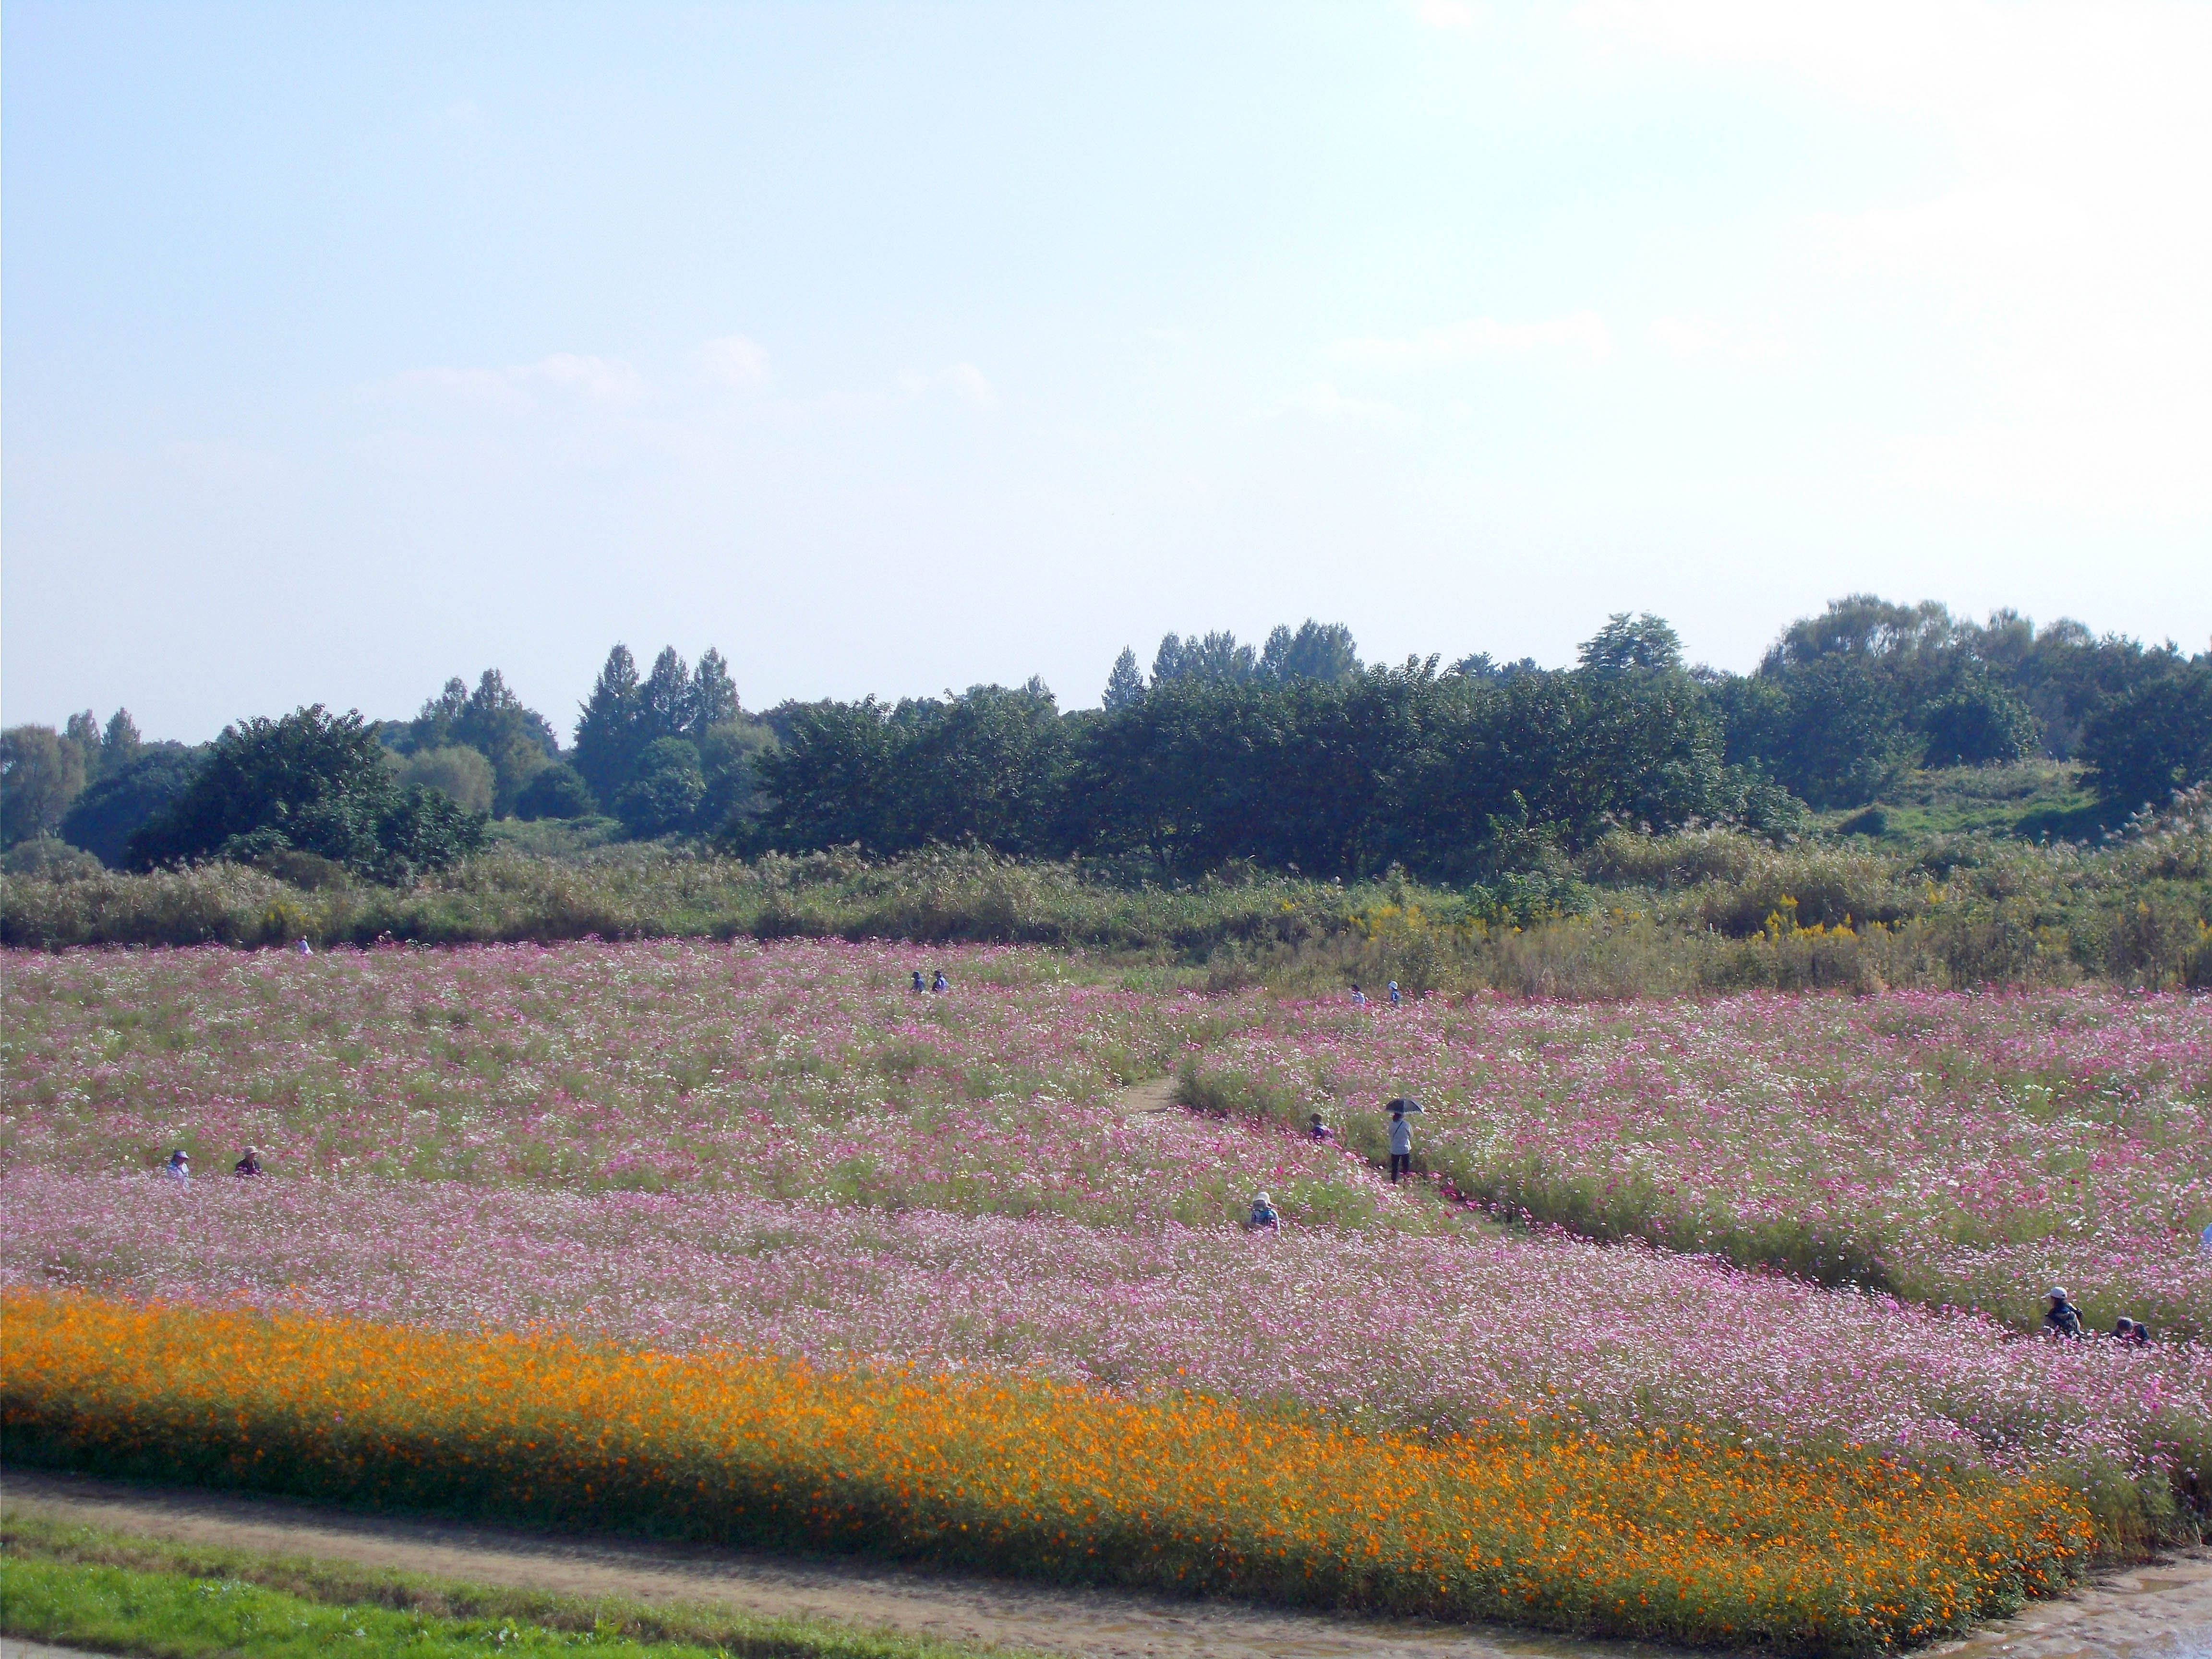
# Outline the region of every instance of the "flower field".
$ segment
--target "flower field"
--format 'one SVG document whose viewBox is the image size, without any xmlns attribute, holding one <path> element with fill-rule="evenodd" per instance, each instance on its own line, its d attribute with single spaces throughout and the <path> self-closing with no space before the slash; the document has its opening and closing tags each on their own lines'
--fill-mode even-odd
<svg viewBox="0 0 2212 1659">
<path fill-rule="evenodd" d="M 1910 1479 L 2044 1517 L 2047 1480 L 2109 1552 L 2191 1534 L 2212 1484 L 2211 1271 L 2192 1235 L 2212 1214 L 2212 1004 L 2108 994 L 1735 1000 L 1595 1007 L 1440 998 L 1366 1010 L 1163 989 L 1034 950 L 739 941 L 251 954 L 210 949 L 13 957 L 0 996 L 0 1275 L 9 1322 L 139 1317 L 99 1297 L 160 1308 L 161 1365 L 192 1376 L 212 1341 L 472 1342 L 539 1380 L 568 1365 L 780 1367 L 833 1392 L 860 1375 L 1011 1412 L 1105 1413 L 1140 1439 L 1193 1413 L 1421 1470 L 1368 1578 L 1345 1566 L 1345 1534 L 1304 1534 L 1298 1576 L 1266 1578 L 1247 1521 L 1182 1488 L 1150 1543 L 1101 1518 L 1097 1561 L 1000 1537 L 994 1566 L 1162 1583 L 1718 1640 L 1769 1627 L 1812 1648 L 1913 1640 L 2038 1583 L 2023 1567 L 1997 1588 L 1912 1577 L 1960 1545 L 1932 1510 L 1893 1569 L 1863 1510 L 1835 1529 L 1887 1589 L 1820 1601 L 1790 1530 L 1705 1463 L 1716 1528 L 1698 1548 L 1752 1547 L 1793 1587 L 1770 1606 L 1690 1589 L 1666 1620 L 1619 1591 L 1658 1569 L 1547 1541 L 1533 1600 L 1509 1606 L 1496 1580 L 1404 1574 L 1432 1560 L 1437 1446 L 1510 1462 L 1527 1435 L 1589 1461 L 1513 1525 L 1555 1542 L 1620 1529 L 1624 1458 L 1693 1447 L 1759 1478 Z M 2147 1317 L 2165 1339 L 2145 1347 L 2023 1337 L 2054 1276 L 2097 1314 Z M 847 1442 L 809 1479 L 856 1480 L 868 1547 L 943 1553 L 952 1542 L 885 1499 Z M 1422 1157 L 1491 1215 L 1376 1174 L 1383 1099 L 1418 1094 Z M 117 1467 L 149 1419 L 125 1390 L 68 1443 Z M 1118 1089 L 1170 1073 L 1196 1111 L 1132 1113 Z M 1274 1193 L 1284 1231 L 1248 1235 L 1234 1221 L 1255 1187 Z M 1235 1536 L 1243 1565 L 1196 1570 L 1194 1538 Z M 188 1188 L 151 1177 L 176 1144 L 201 1172 Z M 2045 1546 L 2007 1519 L 1998 1553 L 2017 1565 Z M 269 1174 L 248 1183 L 224 1173 L 242 1145 L 258 1146 Z M 1319 1104 L 1346 1139 L 1316 1146 L 1297 1131 Z M 908 975 L 943 964 L 951 993 L 915 997 Z M 1837 1490 L 1804 1498 L 1817 1515 L 1861 1501 Z"/>
<path fill-rule="evenodd" d="M 2100 1328 L 2127 1314 L 2174 1336 L 2212 1334 L 2212 1258 L 2198 1252 L 2197 1231 L 2212 1220 L 2212 1001 L 2047 991 L 2014 995 L 1902 994 L 1875 998 L 1749 996 L 1716 1001 L 1601 1006 L 1429 999 L 1394 1010 L 1304 1003 L 1279 1009 L 1193 1058 L 1184 1092 L 1193 1101 L 1295 1124 L 1317 1104 L 1363 1130 L 1366 1151 L 1378 1152 L 1382 1102 L 1401 1093 L 1423 1100 L 1419 1146 L 1425 1164 L 1482 1203 L 1599 1237 L 1632 1237 L 1882 1288 L 1932 1304 L 1978 1308 L 2018 1325 L 2035 1322 L 2041 1291 L 2063 1282 Z"/>
<path fill-rule="evenodd" d="M 1911 1469 L 1857 1451 L 1796 1460 L 1682 1431 L 1613 1435 L 1529 1419 L 1424 1440 L 1263 1417 L 1200 1397 L 1144 1401 L 1037 1380 L 830 1372 L 796 1361 L 725 1352 L 683 1357 L 596 1347 L 557 1336 L 459 1336 L 361 1322 L 204 1311 L 9 1291 L 0 1412 L 15 1455 L 115 1471 L 542 1522 L 636 1528 L 732 1541 L 857 1549 L 1068 1580 L 1138 1584 L 1681 1639 L 1725 1638 L 1815 1652 L 1875 1650 L 1923 1641 L 2059 1586 L 2090 1557 L 2090 1518 L 2058 1482 Z"/>
<path fill-rule="evenodd" d="M 1171 1071 L 1185 1051 L 1245 1022 L 1244 1004 L 1085 985 L 1048 953 L 987 949 L 931 952 L 807 940 L 769 946 L 696 944 L 339 952 L 309 958 L 209 950 L 16 957 L 8 975 L 6 1097 L 0 1157 L 49 1168 L 142 1170 L 181 1144 L 215 1172 L 249 1144 L 282 1176 L 644 1189 L 730 1189 L 800 1201 L 1054 1214 L 1107 1225 L 1219 1220 L 1242 1211 L 1255 1186 L 1269 1186 L 1291 1215 L 1356 1225 L 1395 1206 L 1400 1226 L 1437 1225 L 1440 1208 L 1395 1197 L 1356 1160 L 1242 1125 L 1127 1118 L 1109 1096 L 1118 1085 Z M 912 995 L 909 972 L 943 963 L 956 976 L 953 995 Z"/>
</svg>

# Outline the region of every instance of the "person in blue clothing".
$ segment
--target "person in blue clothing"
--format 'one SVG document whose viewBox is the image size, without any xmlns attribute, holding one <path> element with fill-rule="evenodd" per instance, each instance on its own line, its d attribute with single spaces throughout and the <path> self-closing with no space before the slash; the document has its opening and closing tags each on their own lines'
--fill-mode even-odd
<svg viewBox="0 0 2212 1659">
<path fill-rule="evenodd" d="M 935 971 L 931 988 L 933 993 L 944 993 L 949 990 L 949 982 L 942 969 Z"/>
<path fill-rule="evenodd" d="M 1368 1000 L 1358 982 L 1352 982 L 1350 990 L 1350 1000 L 1356 1008 L 1366 1006 Z"/>
<path fill-rule="evenodd" d="M 1279 1217 L 1266 1191 L 1255 1194 L 1245 1225 L 1248 1231 L 1279 1231 Z"/>
<path fill-rule="evenodd" d="M 911 993 L 917 995 L 924 994 L 926 988 L 923 974 L 921 969 L 913 970 L 911 980 Z"/>
<path fill-rule="evenodd" d="M 2071 1304 L 2067 1289 L 2055 1285 L 2044 1297 L 2047 1306 L 2043 1320 L 2044 1328 L 2054 1335 L 2068 1339 L 2080 1339 L 2085 1333 L 2077 1309 Z"/>
<path fill-rule="evenodd" d="M 1389 1005 L 1395 1007 L 1400 1006 L 1401 1001 L 1401 989 L 1398 982 L 1394 979 L 1388 983 L 1388 999 Z"/>
</svg>

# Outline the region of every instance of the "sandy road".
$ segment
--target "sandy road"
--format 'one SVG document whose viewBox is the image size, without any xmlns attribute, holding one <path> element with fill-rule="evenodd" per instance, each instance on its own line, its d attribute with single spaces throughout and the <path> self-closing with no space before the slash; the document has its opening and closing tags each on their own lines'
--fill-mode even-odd
<svg viewBox="0 0 2212 1659">
<path fill-rule="evenodd" d="M 118 1484 L 12 1469 L 0 1472 L 0 1507 L 195 1542 L 399 1568 L 463 1580 L 571 1593 L 717 1602 L 770 1615 L 817 1617 L 939 1638 L 1107 1659 L 1155 1655 L 1164 1659 L 1317 1659 L 1399 1654 L 1438 1659 L 1674 1659 L 1670 1650 L 1630 1644 L 1583 1642 L 1491 1629 L 1311 1613 L 1127 1593 L 1042 1587 L 857 1561 L 817 1560 L 608 1538 L 544 1534 L 426 1518 L 368 1516 L 273 1498 Z M 2068 1601 L 2049 1603 L 1931 1653 L 1966 1659 L 2212 1659 L 2212 1553 L 2203 1552 L 2121 1573 Z"/>
</svg>

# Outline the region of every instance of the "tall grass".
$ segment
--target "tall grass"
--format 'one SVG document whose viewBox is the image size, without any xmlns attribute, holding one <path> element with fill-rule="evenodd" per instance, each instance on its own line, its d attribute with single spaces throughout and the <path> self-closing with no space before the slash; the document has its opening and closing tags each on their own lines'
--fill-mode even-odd
<svg viewBox="0 0 2212 1659">
<path fill-rule="evenodd" d="M 88 945 L 369 943 L 381 938 L 429 943 L 674 936 L 800 935 L 1030 943 L 1112 953 L 1205 972 L 1215 987 L 1266 982 L 1299 989 L 1357 978 L 1453 991 L 1492 988 L 1537 997 L 1607 998 L 1733 990 L 2062 985 L 2089 976 L 2145 988 L 2212 985 L 2212 796 L 2199 789 L 2103 846 L 2035 845 L 1982 835 L 1933 837 L 1907 848 L 1855 840 L 1774 846 L 1735 829 L 1710 829 L 1658 836 L 1616 830 L 1593 846 L 1572 874 L 1443 890 L 1390 873 L 1350 885 L 1241 868 L 1176 884 L 1110 860 L 1019 861 L 974 848 L 937 848 L 896 860 L 872 861 L 851 850 L 743 861 L 678 845 L 614 846 L 557 860 L 500 849 L 405 890 L 324 878 L 313 886 L 231 864 L 140 875 L 73 871 L 0 876 L 0 945 L 44 949 Z"/>
</svg>

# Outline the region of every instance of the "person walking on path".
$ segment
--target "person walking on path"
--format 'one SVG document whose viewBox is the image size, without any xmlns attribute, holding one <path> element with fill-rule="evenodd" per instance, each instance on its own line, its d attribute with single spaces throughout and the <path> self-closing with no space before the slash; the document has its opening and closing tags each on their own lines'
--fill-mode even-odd
<svg viewBox="0 0 2212 1659">
<path fill-rule="evenodd" d="M 2080 1339 L 2083 1334 L 2083 1327 L 2078 1311 L 2070 1302 L 2067 1290 L 2062 1286 L 2052 1286 L 2044 1299 L 2048 1305 L 2042 1322 L 2045 1328 L 2056 1336 L 2069 1339 Z"/>
<path fill-rule="evenodd" d="M 1410 1176 L 1412 1166 L 1413 1139 L 1408 1113 L 1421 1113 L 1424 1109 L 1416 1102 L 1401 1097 L 1389 1102 L 1391 1120 L 1389 1130 L 1389 1181 L 1395 1185 L 1402 1174 Z"/>
</svg>

